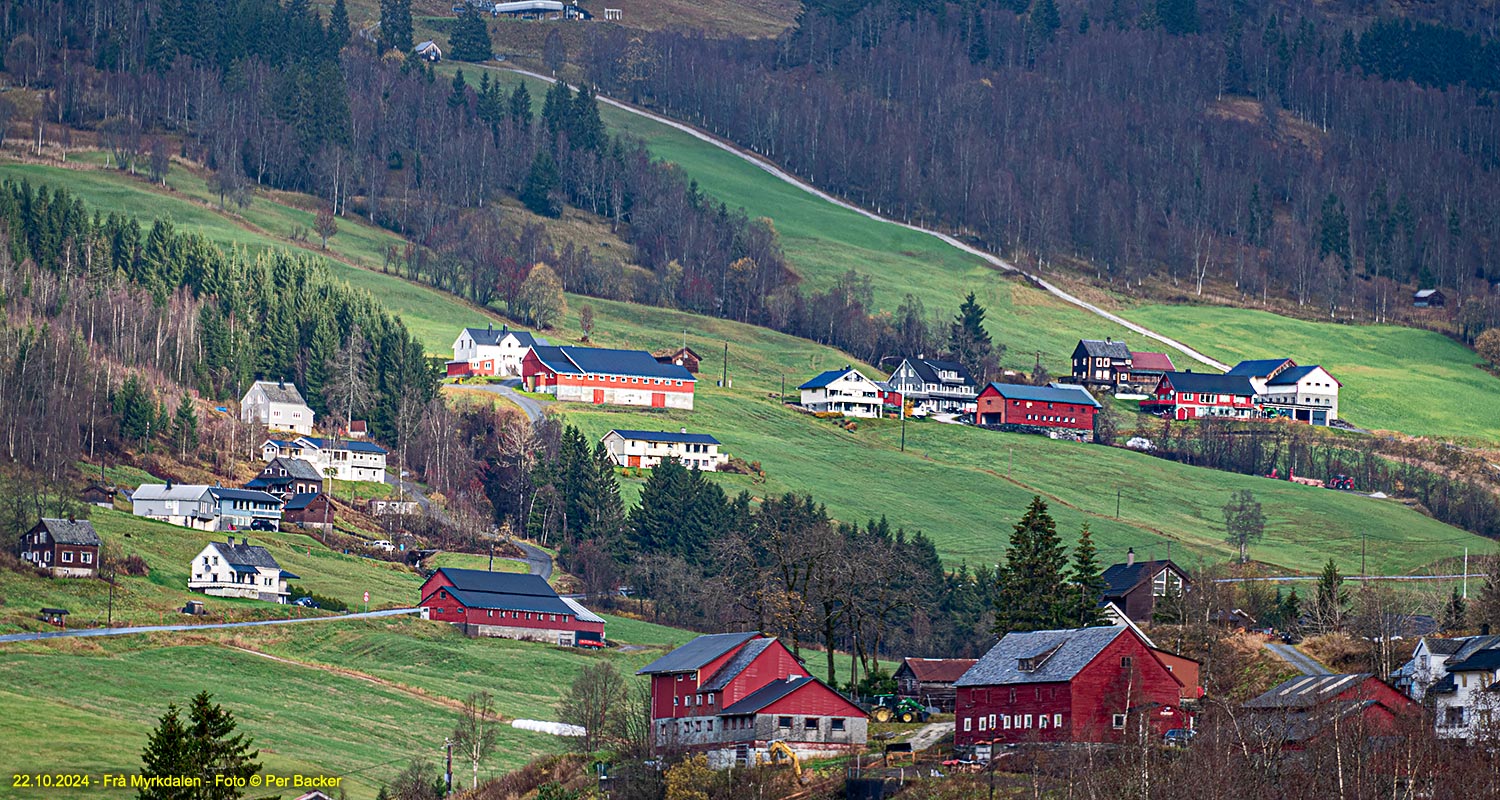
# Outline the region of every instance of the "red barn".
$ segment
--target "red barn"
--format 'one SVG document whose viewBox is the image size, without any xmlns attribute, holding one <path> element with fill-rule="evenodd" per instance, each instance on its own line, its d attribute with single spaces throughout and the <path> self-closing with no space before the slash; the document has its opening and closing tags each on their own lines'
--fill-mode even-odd
<svg viewBox="0 0 1500 800">
<path fill-rule="evenodd" d="M 1094 416 L 1101 405 L 1085 390 L 1080 386 L 1057 384 L 1041 387 L 1025 385 L 991 383 L 977 395 L 976 424 L 984 426 L 1014 425 L 1048 429 L 1061 429 L 1083 434 L 1085 439 L 1091 439 L 1094 425 Z"/>
<path fill-rule="evenodd" d="M 441 568 L 428 578 L 420 590 L 422 618 L 453 623 L 470 636 L 487 636 L 581 646 L 603 646 L 605 621 L 575 602 L 561 597 L 539 576 L 465 569 Z"/>
<path fill-rule="evenodd" d="M 1371 673 L 1302 676 L 1288 680 L 1243 705 L 1252 713 L 1251 724 L 1264 741 L 1275 741 L 1286 747 L 1297 749 L 1331 731 L 1334 723 L 1362 727 L 1362 735 L 1388 735 L 1396 733 L 1402 719 L 1419 716 L 1422 712 L 1420 705 Z"/>
<path fill-rule="evenodd" d="M 528 390 L 554 395 L 559 401 L 674 408 L 692 410 L 696 379 L 686 367 L 673 363 L 660 363 L 647 351 L 536 345 L 526 353 L 521 362 L 521 374 Z"/>
<path fill-rule="evenodd" d="M 1115 626 L 1008 634 L 956 682 L 956 744 L 1043 742 L 1119 742 L 1128 727 L 1146 723 L 1158 734 L 1173 728 L 1189 728 L 1191 717 L 1181 706 L 1184 684 L 1140 636 L 1127 627 Z"/>
<path fill-rule="evenodd" d="M 1140 403 L 1140 410 L 1180 420 L 1187 420 L 1208 417 L 1250 418 L 1259 416 L 1260 412 L 1256 390 L 1248 377 L 1234 375 L 1186 372 L 1165 372 L 1149 397 Z"/>
<path fill-rule="evenodd" d="M 864 712 L 818 679 L 778 640 L 750 632 L 700 636 L 639 670 L 637 674 L 650 676 L 654 743 L 659 752 L 703 751 L 715 768 L 756 763 L 773 741 L 781 741 L 800 756 L 826 756 L 864 747 L 868 723 Z"/>
</svg>

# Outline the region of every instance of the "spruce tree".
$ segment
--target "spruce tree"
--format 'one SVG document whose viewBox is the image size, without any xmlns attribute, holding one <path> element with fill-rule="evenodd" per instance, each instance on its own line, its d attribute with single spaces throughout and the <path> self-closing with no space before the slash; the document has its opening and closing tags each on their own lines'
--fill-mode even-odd
<svg viewBox="0 0 1500 800">
<path fill-rule="evenodd" d="M 549 148 L 554 147 L 559 133 L 569 130 L 569 119 L 572 113 L 572 94 L 565 82 L 557 81 L 548 90 L 545 96 L 541 116 L 544 129 L 547 135 L 547 144 Z"/>
<path fill-rule="evenodd" d="M 467 85 L 462 70 L 457 70 L 451 84 L 451 91 L 447 101 L 449 107 L 453 108 L 464 107 L 467 103 Z"/>
<path fill-rule="evenodd" d="M 631 541 L 642 554 L 676 554 L 679 531 L 684 509 L 690 506 L 691 490 L 689 471 L 676 459 L 666 459 L 653 468 L 642 490 L 640 502 L 631 512 L 629 517 Z"/>
<path fill-rule="evenodd" d="M 1031 9 L 1030 24 L 1032 28 L 1043 41 L 1051 41 L 1061 26 L 1060 14 L 1054 0 L 1036 0 Z"/>
<path fill-rule="evenodd" d="M 1066 625 L 1066 598 L 1063 572 L 1067 557 L 1056 531 L 1056 526 L 1040 496 L 1034 496 L 1027 510 L 1012 532 L 1005 564 L 998 570 L 994 632 L 999 635 L 1014 631 L 1035 631 Z"/>
<path fill-rule="evenodd" d="M 977 5 L 972 12 L 968 45 L 968 58 L 971 64 L 977 65 L 987 62 L 990 56 L 990 52 L 984 20 Z"/>
<path fill-rule="evenodd" d="M 184 393 L 174 415 L 172 431 L 174 440 L 178 447 L 179 455 L 183 457 L 190 451 L 196 451 L 199 444 L 199 430 L 198 419 L 190 397 Z"/>
<path fill-rule="evenodd" d="M 1443 620 L 1443 629 L 1448 632 L 1462 630 L 1466 627 L 1468 603 L 1456 586 L 1452 590 L 1450 597 L 1445 606 Z"/>
<path fill-rule="evenodd" d="M 166 778 L 199 774 L 193 758 L 194 745 L 180 718 L 178 706 L 169 704 L 157 727 L 150 733 L 146 746 L 142 753 L 141 778 Z M 197 795 L 193 787 L 151 787 L 140 789 L 137 796 L 140 800 L 189 800 Z"/>
<path fill-rule="evenodd" d="M 1169 33 L 1176 35 L 1183 35 L 1198 32 L 1199 24 L 1196 0 L 1158 0 L 1156 9 L 1158 19 L 1165 30 Z"/>
<path fill-rule="evenodd" d="M 983 325 L 987 309 L 977 303 L 975 294 L 971 291 L 961 305 L 958 314 L 950 325 L 949 340 L 949 350 L 952 357 L 967 368 L 977 383 L 985 383 L 988 379 L 988 365 L 994 348 L 990 336 Z"/>
<path fill-rule="evenodd" d="M 230 800 L 244 796 L 242 791 L 234 786 L 235 780 L 216 781 L 214 775 L 243 780 L 243 786 L 248 784 L 249 778 L 260 771 L 262 765 L 254 760 L 260 751 L 250 749 L 252 741 L 243 734 L 235 733 L 236 723 L 232 713 L 211 702 L 211 695 L 206 691 L 200 691 L 192 700 L 189 713 L 189 726 L 187 732 L 191 745 L 192 759 L 196 768 L 192 774 L 204 775 L 205 788 L 198 796 L 212 800 Z"/>
<path fill-rule="evenodd" d="M 335 0 L 331 9 L 327 29 L 327 36 L 330 53 L 335 58 L 348 41 L 351 34 L 351 27 L 345 0 Z"/>
<path fill-rule="evenodd" d="M 517 86 L 515 90 L 511 95 L 509 101 L 509 112 L 513 125 L 520 129 L 529 129 L 533 120 L 532 99 L 525 83 L 521 82 Z"/>
<path fill-rule="evenodd" d="M 126 378 L 121 388 L 114 396 L 114 411 L 120 419 L 119 428 L 121 433 L 127 440 L 138 442 L 145 440 L 150 434 L 155 420 L 155 404 L 148 394 L 142 387 L 138 378 L 132 374 Z"/>
<path fill-rule="evenodd" d="M 487 25 L 478 9 L 472 6 L 459 18 L 456 30 L 450 40 L 450 57 L 455 60 L 471 62 L 481 62 L 489 60 L 493 54 L 493 46 Z"/>
<path fill-rule="evenodd" d="M 561 182 L 556 164 L 547 148 L 539 148 L 534 159 L 522 190 L 520 198 L 527 208 L 538 215 L 554 218 L 560 216 L 562 207 L 557 195 Z"/>
<path fill-rule="evenodd" d="M 1069 578 L 1069 611 L 1067 623 L 1079 627 L 1090 627 L 1104 624 L 1107 620 L 1098 605 L 1106 587 L 1098 560 L 1089 525 L 1085 523 L 1082 528 L 1077 546 L 1073 551 L 1071 571 Z"/>
<path fill-rule="evenodd" d="M 581 87 L 573 98 L 569 132 L 570 145 L 574 150 L 591 151 L 598 151 L 604 146 L 606 137 L 605 130 L 598 109 L 596 98 L 587 85 Z"/>
<path fill-rule="evenodd" d="M 413 46 L 413 26 L 410 5 L 410 0 L 380 0 L 380 44 L 382 50 L 395 50 L 405 55 L 410 54 Z"/>
<path fill-rule="evenodd" d="M 619 535 L 623 532 L 625 524 L 625 511 L 620 497 L 618 484 L 615 474 L 615 465 L 603 443 L 599 442 L 595 445 L 591 468 L 587 473 L 590 479 L 584 499 L 586 519 L 584 534 L 586 538 L 597 542 L 609 552 L 616 552 L 619 548 Z"/>
</svg>

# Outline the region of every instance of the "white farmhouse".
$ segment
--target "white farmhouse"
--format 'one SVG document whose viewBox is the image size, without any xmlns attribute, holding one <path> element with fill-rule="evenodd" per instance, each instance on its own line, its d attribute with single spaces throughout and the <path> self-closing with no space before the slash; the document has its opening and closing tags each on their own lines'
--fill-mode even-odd
<svg viewBox="0 0 1500 800">
<path fill-rule="evenodd" d="M 300 459 L 310 464 L 320 476 L 349 481 L 384 482 L 387 454 L 385 449 L 371 442 L 344 440 L 307 436 L 302 436 L 292 440 L 267 439 L 262 446 L 262 459 L 269 463 L 278 458 Z"/>
<path fill-rule="evenodd" d="M 1446 661 L 1446 677 L 1431 686 L 1428 693 L 1434 700 L 1436 732 L 1439 737 L 1472 741 L 1482 733 L 1492 735 L 1500 731 L 1500 636 L 1481 636 L 1469 638 L 1461 649 Z"/>
<path fill-rule="evenodd" d="M 879 386 L 850 365 L 840 369 L 826 371 L 798 387 L 801 394 L 801 405 L 811 412 L 833 412 L 856 417 L 879 418 L 883 402 Z"/>
<path fill-rule="evenodd" d="M 465 328 L 455 340 L 453 360 L 447 363 L 448 377 L 478 376 L 496 376 L 519 377 L 521 373 L 521 363 L 527 351 L 536 345 L 546 345 L 547 341 L 524 331 L 514 331 L 505 326 L 496 331 L 491 324 L 487 329 Z"/>
<path fill-rule="evenodd" d="M 1466 644 L 1466 639 L 1446 639 L 1434 637 L 1423 637 L 1415 648 L 1411 659 L 1391 675 L 1393 685 L 1415 701 L 1422 702 L 1434 684 L 1438 683 L 1446 674 L 1446 663 Z"/>
<path fill-rule="evenodd" d="M 189 590 L 215 596 L 257 599 L 269 602 L 286 603 L 289 594 L 287 581 L 300 577 L 282 569 L 274 558 L 263 546 L 250 545 L 246 540 L 237 545 L 231 535 L 225 543 L 211 542 L 192 560 L 188 585 Z"/>
<path fill-rule="evenodd" d="M 213 487 L 205 485 L 182 485 L 169 482 L 165 484 L 142 484 L 132 495 L 133 515 L 167 522 L 173 525 L 209 531 L 216 529 L 218 504 L 211 491 Z"/>
<path fill-rule="evenodd" d="M 1270 414 L 1316 425 L 1327 425 L 1339 418 L 1338 397 L 1341 384 L 1320 365 L 1299 366 L 1290 358 L 1241 361 L 1226 374 L 1249 379 L 1263 408 Z"/>
<path fill-rule="evenodd" d="M 728 461 L 728 455 L 719 452 L 720 442 L 709 434 L 689 434 L 684 427 L 679 433 L 637 430 L 612 430 L 601 439 L 611 459 L 618 466 L 629 467 L 654 468 L 666 459 L 677 458 L 686 468 L 707 471 L 716 471 Z"/>
<path fill-rule="evenodd" d="M 273 430 L 285 430 L 307 435 L 312 433 L 315 413 L 307 406 L 295 385 L 280 381 L 255 381 L 241 401 L 241 418 L 243 422 L 262 424 Z"/>
</svg>

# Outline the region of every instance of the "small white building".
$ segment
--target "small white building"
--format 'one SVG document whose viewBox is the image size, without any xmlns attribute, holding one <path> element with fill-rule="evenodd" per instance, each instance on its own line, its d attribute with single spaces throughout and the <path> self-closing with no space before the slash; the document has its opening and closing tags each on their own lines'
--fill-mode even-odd
<svg viewBox="0 0 1500 800">
<path fill-rule="evenodd" d="M 1291 358 L 1243 361 L 1231 368 L 1226 375 L 1246 377 L 1255 389 L 1258 402 L 1269 414 L 1315 425 L 1327 425 L 1339 418 L 1338 405 L 1340 382 L 1319 365 L 1299 366 Z"/>
<path fill-rule="evenodd" d="M 1464 644 L 1445 664 L 1446 675 L 1430 687 L 1428 693 L 1433 700 L 1437 737 L 1473 741 L 1482 734 L 1492 736 L 1500 731 L 1500 636 L 1480 636 L 1467 639 Z"/>
<path fill-rule="evenodd" d="M 208 531 L 217 529 L 218 505 L 211 492 L 212 487 L 205 485 L 188 485 L 169 483 L 163 484 L 143 484 L 131 495 L 133 515 L 167 522 L 173 525 Z"/>
<path fill-rule="evenodd" d="M 687 468 L 715 472 L 728 461 L 728 455 L 719 452 L 720 442 L 711 435 L 690 433 L 684 428 L 677 433 L 637 430 L 612 430 L 603 437 L 602 441 L 616 466 L 627 467 L 654 468 L 666 459 L 675 458 Z"/>
<path fill-rule="evenodd" d="M 856 417 L 876 418 L 880 417 L 883 401 L 879 385 L 849 365 L 841 369 L 826 371 L 798 387 L 801 394 L 801 405 L 809 411 L 838 413 Z"/>
<path fill-rule="evenodd" d="M 295 386 L 284 381 L 255 381 L 241 401 L 241 418 L 243 422 L 262 424 L 273 430 L 284 430 L 306 435 L 312 433 L 315 414 L 306 404 Z"/>
<path fill-rule="evenodd" d="M 308 436 L 302 436 L 292 440 L 267 439 L 262 446 L 263 461 L 270 462 L 278 458 L 300 459 L 310 464 L 320 476 L 349 481 L 384 482 L 387 454 L 385 449 L 369 441 L 340 440 Z"/>
<path fill-rule="evenodd" d="M 250 545 L 247 540 L 237 544 L 231 535 L 225 543 L 210 542 L 191 562 L 188 586 L 189 590 L 213 596 L 257 599 L 269 602 L 286 603 L 288 599 L 288 580 L 300 577 L 282 569 L 274 558 L 263 546 Z"/>
<path fill-rule="evenodd" d="M 459 334 L 453 346 L 454 356 L 447 366 L 448 377 L 475 376 L 494 376 L 517 377 L 521 376 L 521 365 L 527 351 L 534 346 L 547 344 L 546 340 L 524 331 L 512 330 L 505 326 L 496 331 L 492 324 L 486 329 L 466 328 Z"/>
<path fill-rule="evenodd" d="M 1416 702 L 1422 702 L 1431 688 L 1446 675 L 1446 664 L 1465 644 L 1466 639 L 1446 639 L 1434 637 L 1423 637 L 1415 648 L 1411 659 L 1392 674 L 1392 684 Z"/>
</svg>

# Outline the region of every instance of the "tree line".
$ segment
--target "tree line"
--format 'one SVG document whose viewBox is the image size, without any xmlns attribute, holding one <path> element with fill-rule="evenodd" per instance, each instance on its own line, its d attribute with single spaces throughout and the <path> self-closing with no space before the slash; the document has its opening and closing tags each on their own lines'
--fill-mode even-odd
<svg viewBox="0 0 1500 800">
<path fill-rule="evenodd" d="M 583 59 L 590 79 L 606 90 L 702 126 L 771 159 L 815 184 L 885 215 L 951 230 L 1033 263 L 1089 261 L 1085 268 L 1121 292 L 1153 278 L 1184 297 L 1224 291 L 1247 302 L 1274 298 L 1337 318 L 1388 320 L 1406 303 L 1401 287 L 1442 285 L 1459 297 L 1492 297 L 1498 194 L 1493 181 L 1471 181 L 1500 165 L 1500 119 L 1489 96 L 1497 49 L 1480 18 L 1447 35 L 1432 25 L 1383 21 L 1272 4 L 1098 0 L 1066 4 L 1039 1 L 980 3 L 813 3 L 779 41 L 712 37 L 676 30 L 647 35 L 600 29 Z M 1500 302 L 1480 308 L 1488 323 L 1465 328 L 1467 338 L 1500 321 Z M 1443 86 L 1438 92 L 1407 80 Z"/>
</svg>

